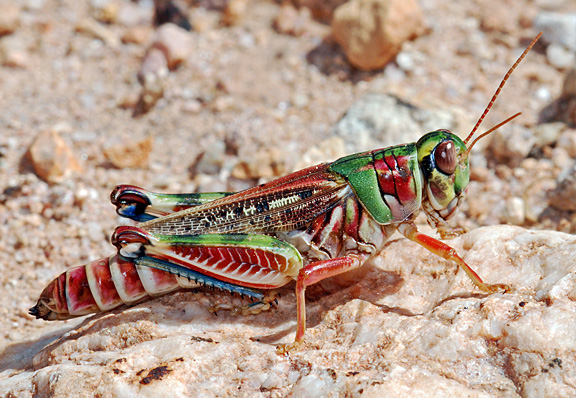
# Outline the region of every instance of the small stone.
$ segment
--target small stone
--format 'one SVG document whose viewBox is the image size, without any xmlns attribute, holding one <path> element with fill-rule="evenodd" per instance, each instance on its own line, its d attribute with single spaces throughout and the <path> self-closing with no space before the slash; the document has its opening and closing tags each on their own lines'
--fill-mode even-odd
<svg viewBox="0 0 576 398">
<path fill-rule="evenodd" d="M 295 36 L 299 36 L 307 31 L 307 27 L 310 22 L 311 15 L 309 9 L 305 7 L 298 9 L 288 3 L 284 3 L 279 12 L 274 20 L 273 25 L 274 29 L 279 33 Z"/>
<path fill-rule="evenodd" d="M 191 99 L 186 101 L 185 101 L 182 107 L 182 111 L 191 114 L 197 114 L 201 112 L 202 108 L 202 103 L 199 101 L 195 99 Z"/>
<path fill-rule="evenodd" d="M 565 128 L 565 124 L 561 122 L 553 122 L 549 123 L 545 123 L 535 126 L 532 130 L 533 135 L 535 139 L 535 145 L 538 147 L 546 146 L 547 145 L 551 145 L 557 142 L 561 134 Z"/>
<path fill-rule="evenodd" d="M 300 8 L 305 8 L 309 9 L 314 19 L 318 20 L 324 23 L 330 23 L 334 12 L 340 5 L 344 4 L 348 0 L 297 0 L 296 3 Z"/>
<path fill-rule="evenodd" d="M 171 70 L 175 68 L 186 60 L 192 53 L 193 45 L 191 36 L 189 32 L 171 23 L 167 23 L 159 27 L 154 36 L 152 47 L 156 48 L 162 51 L 166 57 L 168 68 Z"/>
<path fill-rule="evenodd" d="M 0 6 L 0 36 L 7 35 L 15 32 L 20 25 L 21 21 L 21 12 L 20 8 L 11 2 L 3 2 Z"/>
<path fill-rule="evenodd" d="M 270 179 L 282 175 L 286 172 L 284 162 L 282 161 L 284 154 L 280 149 L 272 148 L 273 149 L 259 151 L 253 156 L 247 159 L 245 158 L 241 159 L 232 171 L 232 176 L 239 179 L 261 179 L 259 178 Z"/>
<path fill-rule="evenodd" d="M 117 24 L 127 27 L 134 27 L 141 25 L 152 28 L 150 21 L 152 18 L 152 8 L 150 7 L 148 2 L 130 2 L 122 1 L 117 16 Z"/>
<path fill-rule="evenodd" d="M 567 129 L 562 132 L 558 138 L 557 147 L 565 149 L 568 155 L 573 158 L 576 158 L 576 130 L 572 129 Z"/>
<path fill-rule="evenodd" d="M 553 43 L 548 46 L 546 52 L 547 58 L 551 65 L 559 69 L 567 69 L 571 67 L 574 63 L 576 59 L 576 55 L 573 50 L 570 50 L 562 45 Z"/>
<path fill-rule="evenodd" d="M 496 131 L 491 135 L 492 137 L 488 146 L 487 150 L 490 154 L 491 160 L 498 164 L 503 165 L 505 164 L 511 167 L 516 167 L 523 159 L 527 157 L 530 151 L 537 142 L 531 130 L 519 125 L 512 125 Z"/>
<path fill-rule="evenodd" d="M 513 197 L 506 200 L 506 203 L 503 214 L 503 221 L 506 223 L 516 225 L 523 225 L 525 218 L 525 208 L 524 199 L 517 197 Z"/>
<path fill-rule="evenodd" d="M 558 177 L 557 182 L 557 188 L 549 194 L 549 204 L 561 210 L 576 211 L 576 164 L 573 164 L 573 166 L 564 170 Z"/>
<path fill-rule="evenodd" d="M 296 166 L 298 170 L 311 166 L 325 162 L 331 162 L 348 154 L 345 149 L 343 138 L 334 136 L 323 141 L 319 144 L 307 149 L 303 154 L 299 156 Z"/>
<path fill-rule="evenodd" d="M 228 0 L 225 6 L 222 17 L 222 23 L 227 26 L 232 26 L 240 24 L 244 17 L 245 16 L 248 4 L 248 0 Z"/>
<path fill-rule="evenodd" d="M 572 68 L 566 75 L 565 79 L 564 79 L 561 97 L 564 98 L 576 98 L 576 68 Z"/>
<path fill-rule="evenodd" d="M 547 121 L 560 121 L 572 126 L 576 126 L 576 68 L 572 68 L 566 75 L 563 85 L 563 89 L 559 98 L 544 109 L 541 114 L 541 119 Z"/>
<path fill-rule="evenodd" d="M 574 161 L 573 157 L 569 156 L 566 149 L 557 146 L 551 150 L 550 159 L 552 160 L 554 167 L 560 170 L 563 170 L 571 166 Z M 550 149 L 549 147 L 545 149 Z"/>
<path fill-rule="evenodd" d="M 534 28 L 538 31 L 543 31 L 543 37 L 545 41 L 561 45 L 571 51 L 576 51 L 576 14 L 568 13 L 560 13 L 543 11 L 536 16 L 533 23 Z"/>
<path fill-rule="evenodd" d="M 123 43 L 142 44 L 148 42 L 152 34 L 150 27 L 142 25 L 133 26 L 126 29 L 122 35 L 121 39 Z"/>
<path fill-rule="evenodd" d="M 91 14 L 97 21 L 108 24 L 117 23 L 118 17 L 120 7 L 118 3 L 114 0 L 91 0 L 90 4 L 91 8 Z"/>
<path fill-rule="evenodd" d="M 113 48 L 120 47 L 120 40 L 116 33 L 107 27 L 101 24 L 95 20 L 91 18 L 84 18 L 77 24 L 75 28 L 77 32 L 85 34 L 89 36 L 103 41 L 107 45 Z"/>
<path fill-rule="evenodd" d="M 20 68 L 24 69 L 29 66 L 30 62 L 28 51 L 21 39 L 15 35 L 0 38 L 0 63 L 4 66 L 15 68 Z"/>
<path fill-rule="evenodd" d="M 226 144 L 222 141 L 217 141 L 208 146 L 208 148 L 198 156 L 195 163 L 191 168 L 193 174 L 207 174 L 211 175 L 218 174 L 226 157 Z"/>
<path fill-rule="evenodd" d="M 137 76 L 139 81 L 142 85 L 151 80 L 164 79 L 169 73 L 167 60 L 164 52 L 155 47 L 149 49 L 144 58 Z"/>
<path fill-rule="evenodd" d="M 141 65 L 138 75 L 138 79 L 143 87 L 134 110 L 134 115 L 138 116 L 146 113 L 155 106 L 158 100 L 162 98 L 164 94 L 164 80 L 169 72 L 165 53 L 158 48 L 152 47 L 147 53 Z"/>
<path fill-rule="evenodd" d="M 336 8 L 332 22 L 332 27 L 334 38 L 343 48 L 350 63 L 361 70 L 372 70 L 381 68 L 399 53 L 403 43 L 407 40 L 416 38 L 424 32 L 424 20 L 422 12 L 415 0 L 352 0 Z"/>
<path fill-rule="evenodd" d="M 332 134 L 343 138 L 348 152 L 354 152 L 418 141 L 423 133 L 441 128 L 450 129 L 454 128 L 454 115 L 444 110 L 431 110 L 420 108 L 394 96 L 377 93 L 369 93 L 354 103 L 341 118 L 333 129 Z"/>
<path fill-rule="evenodd" d="M 502 34 L 510 35 L 516 27 L 508 22 L 516 17 L 515 11 L 512 6 L 509 7 L 502 7 L 496 12 L 489 7 L 480 8 L 480 26 L 483 31 L 494 32 L 498 32 Z"/>
<path fill-rule="evenodd" d="M 144 168 L 148 166 L 149 157 L 153 144 L 153 140 L 150 136 L 137 142 L 123 140 L 104 149 L 104 154 L 108 161 L 114 166 L 118 168 Z"/>
<path fill-rule="evenodd" d="M 56 129 L 44 131 L 39 133 L 29 148 L 25 156 L 30 161 L 36 175 L 47 182 L 53 184 L 60 183 L 74 173 L 81 171 L 81 167 L 74 156 L 72 150 L 61 137 Z"/>
</svg>

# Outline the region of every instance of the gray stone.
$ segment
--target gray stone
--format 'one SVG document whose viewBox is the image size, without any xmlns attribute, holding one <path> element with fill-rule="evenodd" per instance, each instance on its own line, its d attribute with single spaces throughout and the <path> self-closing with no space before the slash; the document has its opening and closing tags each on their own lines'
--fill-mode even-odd
<svg viewBox="0 0 576 398">
<path fill-rule="evenodd" d="M 533 23 L 534 27 L 537 31 L 540 30 L 544 32 L 543 36 L 544 40 L 550 43 L 554 43 L 559 44 L 572 51 L 576 51 L 576 14 L 567 13 L 547 12 L 544 11 L 539 13 L 535 18 Z"/>
<path fill-rule="evenodd" d="M 454 125 L 454 115 L 444 110 L 430 110 L 416 107 L 395 96 L 377 93 L 371 93 L 366 95 L 353 104 L 346 113 L 338 122 L 334 128 L 332 133 L 343 138 L 345 142 L 347 151 L 354 152 L 408 143 L 417 141 L 424 133 L 439 129 L 451 129 Z"/>
</svg>

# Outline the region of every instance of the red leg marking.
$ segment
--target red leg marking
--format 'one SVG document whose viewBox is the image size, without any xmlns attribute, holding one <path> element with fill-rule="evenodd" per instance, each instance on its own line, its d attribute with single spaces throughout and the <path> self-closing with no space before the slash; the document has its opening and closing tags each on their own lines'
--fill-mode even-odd
<svg viewBox="0 0 576 398">
<path fill-rule="evenodd" d="M 503 284 L 493 284 L 493 285 L 484 283 L 474 270 L 456 253 L 455 249 L 440 241 L 427 235 L 420 233 L 413 223 L 404 223 L 399 226 L 398 231 L 402 233 L 407 238 L 419 244 L 431 252 L 445 259 L 454 261 L 461 267 L 476 286 L 485 292 L 491 293 L 510 290 L 510 286 Z"/>
<path fill-rule="evenodd" d="M 300 270 L 297 280 L 296 286 L 297 306 L 297 328 L 295 344 L 301 343 L 304 337 L 306 325 L 305 290 L 307 286 L 311 285 L 329 277 L 343 273 L 360 266 L 364 262 L 358 256 L 349 256 L 314 262 L 309 264 Z"/>
</svg>

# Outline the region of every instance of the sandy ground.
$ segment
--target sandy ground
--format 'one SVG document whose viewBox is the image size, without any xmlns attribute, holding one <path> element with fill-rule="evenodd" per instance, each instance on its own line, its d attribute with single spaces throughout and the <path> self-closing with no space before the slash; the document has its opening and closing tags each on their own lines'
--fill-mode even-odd
<svg viewBox="0 0 576 398">
<path fill-rule="evenodd" d="M 470 130 L 509 67 L 536 33 L 530 22 L 546 1 L 514 1 L 507 5 L 493 0 L 462 2 L 437 0 L 423 1 L 428 33 L 404 46 L 402 53 L 412 61 L 409 67 L 392 63 L 382 70 L 364 73 L 349 66 L 341 50 L 328 37 L 330 27 L 311 20 L 309 31 L 300 36 L 280 35 L 271 26 L 280 6 L 272 1 L 254 1 L 236 25 L 225 27 L 220 25 L 220 9 L 189 8 L 194 27 L 192 51 L 186 62 L 166 77 L 163 97 L 148 113 L 134 118 L 131 107 L 141 90 L 137 75 L 152 32 L 150 3 L 132 4 L 142 18 L 124 18 L 103 26 L 114 40 L 107 42 L 77 30 L 82 20 L 96 16 L 87 1 L 23 1 L 18 13 L 19 25 L 11 35 L 22 58 L 21 66 L 0 66 L 1 103 L 0 130 L 0 296 L 4 302 L 0 309 L 0 348 L 58 328 L 32 318 L 27 312 L 46 283 L 66 268 L 114 253 L 107 239 L 120 220 L 109 203 L 109 193 L 116 183 L 129 183 L 164 192 L 239 190 L 304 166 L 302 156 L 313 147 L 322 155 L 308 157 L 314 162 L 329 160 L 330 130 L 353 103 L 369 91 L 393 94 L 421 107 L 448 110 L 455 115 L 457 129 L 463 137 Z M 470 202 L 456 221 L 470 228 L 510 221 L 494 211 L 493 203 L 505 203 L 510 197 L 535 194 L 526 201 L 545 208 L 545 192 L 551 190 L 562 167 L 552 161 L 552 151 L 543 147 L 531 154 L 531 161 L 512 165 L 495 163 L 489 151 L 478 149 L 473 160 L 479 158 Z M 488 117 L 485 126 L 493 125 L 520 110 L 524 114 L 513 123 L 532 130 L 538 123 L 540 112 L 559 96 L 565 72 L 548 65 L 542 44 L 538 44 L 516 71 Z M 24 155 L 36 136 L 46 130 L 58 130 L 82 168 L 57 184 L 47 184 L 32 171 Z M 116 168 L 105 155 L 107 149 L 132 145 L 148 138 L 154 143 L 143 167 Z M 520 219 L 523 226 L 573 231 L 572 215 L 556 214 L 546 218 Z M 199 154 L 216 155 L 216 173 L 194 171 Z M 118 40 L 134 29 L 141 43 L 122 43 Z M 554 10 L 573 11 L 574 3 L 554 1 Z M 544 178 L 542 189 L 534 189 L 535 179 Z"/>
</svg>

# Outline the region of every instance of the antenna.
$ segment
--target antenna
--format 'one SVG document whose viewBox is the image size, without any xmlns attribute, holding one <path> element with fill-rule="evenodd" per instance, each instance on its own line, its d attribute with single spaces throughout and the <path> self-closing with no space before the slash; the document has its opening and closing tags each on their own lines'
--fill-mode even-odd
<svg viewBox="0 0 576 398">
<path fill-rule="evenodd" d="M 464 141 L 465 144 L 467 144 L 479 127 L 487 114 L 491 108 L 511 74 L 532 48 L 539 39 L 543 32 L 540 32 L 532 41 L 513 65 L 508 71 L 501 82 L 486 108 L 469 135 Z M 517 114 L 512 117 L 501 123 L 496 127 L 489 130 L 491 132 L 514 118 L 519 115 Z M 483 133 L 479 138 L 484 136 L 489 133 Z M 474 143 L 478 140 L 476 139 Z M 470 151 L 468 149 L 467 153 Z"/>
<path fill-rule="evenodd" d="M 474 145 L 482 138 L 488 135 L 502 126 L 506 124 L 515 118 L 521 115 L 523 113 L 519 112 L 501 122 L 487 131 L 483 133 L 475 139 L 467 149 L 465 153 L 465 157 L 467 157 Z"/>
</svg>

